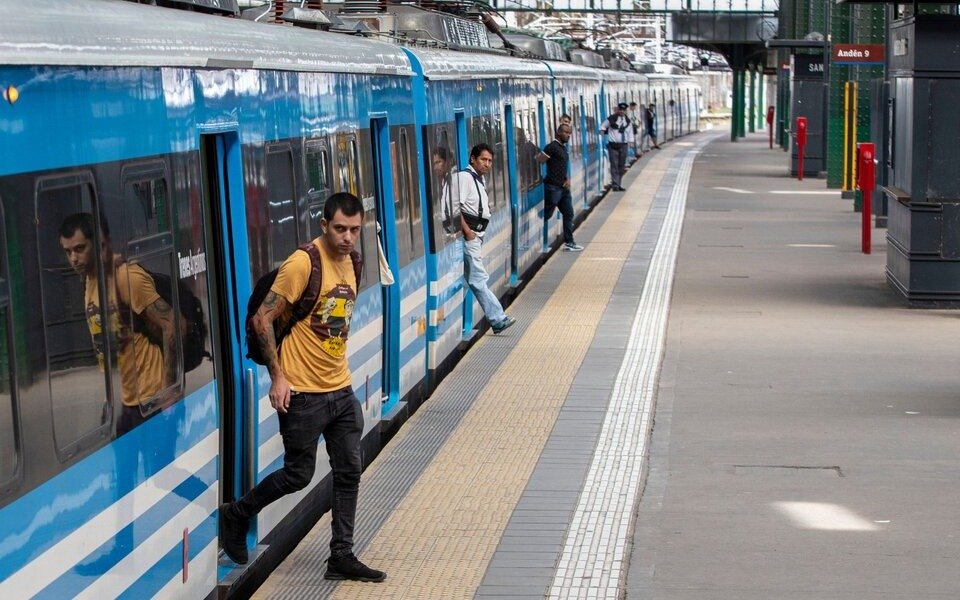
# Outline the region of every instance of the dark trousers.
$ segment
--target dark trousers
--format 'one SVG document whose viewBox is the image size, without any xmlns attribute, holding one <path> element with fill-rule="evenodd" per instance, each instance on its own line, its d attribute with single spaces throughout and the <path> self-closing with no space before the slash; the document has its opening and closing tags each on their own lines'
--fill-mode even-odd
<svg viewBox="0 0 960 600">
<path fill-rule="evenodd" d="M 625 143 L 617 143 L 609 142 L 607 146 L 610 163 L 612 186 L 616 188 L 622 187 L 621 182 L 626 163 L 628 151 L 628 145 Z"/>
<path fill-rule="evenodd" d="M 570 190 L 561 186 L 544 183 L 545 189 L 544 221 L 547 222 L 553 215 L 555 211 L 558 207 L 562 217 L 564 241 L 568 244 L 574 244 L 573 227 L 574 213 L 572 203 L 572 196 Z"/>
<path fill-rule="evenodd" d="M 281 469 L 270 474 L 237 503 L 240 513 L 247 518 L 259 513 L 263 508 L 285 495 L 301 490 L 309 484 L 314 474 L 319 436 L 324 436 L 333 476 L 333 486 L 331 556 L 338 557 L 352 553 L 357 500 L 362 466 L 360 448 L 363 426 L 363 413 L 351 387 L 347 388 L 325 393 L 297 393 L 292 395 L 287 413 L 277 413 L 284 447 L 284 465 Z"/>
</svg>

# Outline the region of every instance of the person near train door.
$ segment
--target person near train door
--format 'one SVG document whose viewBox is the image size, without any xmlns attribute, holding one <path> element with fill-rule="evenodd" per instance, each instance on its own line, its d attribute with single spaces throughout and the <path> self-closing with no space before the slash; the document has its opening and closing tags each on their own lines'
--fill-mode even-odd
<svg viewBox="0 0 960 600">
<path fill-rule="evenodd" d="M 628 103 L 620 102 L 616 109 L 602 124 L 600 128 L 601 133 L 607 135 L 607 147 L 610 164 L 611 180 L 610 190 L 615 191 L 624 191 L 621 182 L 626 165 L 626 161 L 630 146 L 633 144 L 633 128 L 627 113 Z"/>
<path fill-rule="evenodd" d="M 649 149 L 661 149 L 661 147 L 658 143 L 657 126 L 657 120 L 656 107 L 655 103 L 650 103 L 644 112 L 644 119 L 645 127 L 643 140 L 650 139 Z"/>
<path fill-rule="evenodd" d="M 573 226 L 574 214 L 570 188 L 568 143 L 572 133 L 570 125 L 562 124 L 557 127 L 554 140 L 549 143 L 537 157 L 537 162 L 546 163 L 546 175 L 544 179 L 544 220 L 546 224 L 553 215 L 555 210 L 559 209 L 562 217 L 564 241 L 564 251 L 581 252 L 583 247 L 575 242 L 573 234 Z"/>
<path fill-rule="evenodd" d="M 481 246 L 488 222 L 491 215 L 484 177 L 491 171 L 493 164 L 493 150 L 487 143 L 479 143 L 471 149 L 468 168 L 457 173 L 456 185 L 459 202 L 461 225 L 464 241 L 464 270 L 468 285 L 474 293 L 494 333 L 498 334 L 514 324 L 515 319 L 506 315 L 498 298 L 488 287 L 489 276 L 484 267 Z"/>
<path fill-rule="evenodd" d="M 248 561 L 246 539 L 250 519 L 269 504 L 308 485 L 314 474 L 319 437 L 323 435 L 332 470 L 332 535 L 325 579 L 381 582 L 387 574 L 364 565 L 353 553 L 353 536 L 362 463 L 361 443 L 364 421 L 361 406 L 352 389 L 346 345 L 359 288 L 360 259 L 354 249 L 359 240 L 364 214 L 363 202 L 348 192 L 335 193 L 325 202 L 320 236 L 311 242 L 317 250 L 295 251 L 279 266 L 274 282 L 250 321 L 271 379 L 269 395 L 271 406 L 277 410 L 284 451 L 284 466 L 273 472 L 239 500 L 220 505 L 220 543 L 230 558 L 240 564 Z M 289 320 L 293 307 L 299 304 L 317 267 L 322 272 L 314 306 L 307 317 L 295 321 L 278 350 L 274 327 Z"/>
</svg>

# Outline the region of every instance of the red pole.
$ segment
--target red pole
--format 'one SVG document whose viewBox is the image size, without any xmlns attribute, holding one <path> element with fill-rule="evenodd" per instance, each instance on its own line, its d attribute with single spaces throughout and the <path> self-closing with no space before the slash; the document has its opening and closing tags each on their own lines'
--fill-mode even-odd
<svg viewBox="0 0 960 600">
<path fill-rule="evenodd" d="M 807 139 L 807 117 L 797 117 L 797 134 L 798 156 L 798 177 L 799 181 L 803 181 L 804 169 L 804 156 Z"/>
<path fill-rule="evenodd" d="M 874 143 L 859 143 L 858 148 L 858 154 L 859 158 L 857 174 L 857 187 L 861 190 L 862 196 L 862 253 L 871 254 L 872 243 L 871 239 L 872 229 L 872 194 L 875 187 L 874 158 Z"/>
<path fill-rule="evenodd" d="M 774 106 L 768 106 L 766 117 L 766 121 L 768 130 L 769 140 L 769 149 L 773 149 L 773 126 L 775 110 Z"/>
</svg>

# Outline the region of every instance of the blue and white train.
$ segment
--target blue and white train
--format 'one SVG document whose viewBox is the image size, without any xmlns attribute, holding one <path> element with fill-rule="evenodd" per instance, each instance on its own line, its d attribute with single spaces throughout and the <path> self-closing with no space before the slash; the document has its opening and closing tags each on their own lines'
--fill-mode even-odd
<svg viewBox="0 0 960 600">
<path fill-rule="evenodd" d="M 350 191 L 363 199 L 366 212 L 360 247 L 367 260 L 348 345 L 353 384 L 365 415 L 364 460 L 375 458 L 383 439 L 426 399 L 480 326 L 482 314 L 462 279 L 462 241 L 439 226 L 439 182 L 430 169 L 430 151 L 444 145 L 464 167 L 470 146 L 484 140 L 496 150 L 489 186 L 493 213 L 484 251 L 493 291 L 507 297 L 560 241 L 560 220 L 543 223 L 541 170 L 528 149 L 547 144 L 560 113 L 572 115 L 571 174 L 578 215 L 600 199 L 606 178 L 598 128 L 609 106 L 620 100 L 659 104 L 663 139 L 696 131 L 699 95 L 683 77 L 639 75 L 560 62 L 402 46 L 364 38 L 110 0 L 49 0 L 6 15 L 0 26 L 0 385 L 0 598 L 208 597 L 227 578 L 232 566 L 221 562 L 216 533 L 219 503 L 237 497 L 281 464 L 283 451 L 265 369 L 245 358 L 243 324 L 251 286 L 301 244 L 317 236 L 323 201 L 333 192 Z M 94 244 L 187 286 L 203 307 L 210 358 L 188 371 L 181 363 L 172 403 L 142 402 L 145 422 L 122 436 L 115 434 L 121 399 L 121 376 L 115 360 L 98 361 L 88 324 L 82 282 L 66 260 L 57 235 L 62 219 L 77 212 L 91 213 L 110 237 Z M 267 547 L 253 568 L 275 566 L 327 507 L 327 461 L 321 456 L 312 484 L 272 505 L 256 518 L 247 544 Z M 398 283 L 381 287 L 376 250 L 379 222 L 381 242 Z M 106 337 L 100 350 L 109 358 L 116 340 Z"/>
</svg>

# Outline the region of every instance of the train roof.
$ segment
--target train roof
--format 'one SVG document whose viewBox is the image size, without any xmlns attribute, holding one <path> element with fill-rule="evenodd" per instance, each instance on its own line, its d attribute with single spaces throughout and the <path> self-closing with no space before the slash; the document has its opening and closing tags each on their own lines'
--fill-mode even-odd
<svg viewBox="0 0 960 600">
<path fill-rule="evenodd" d="M 345 35 L 285 26 L 267 24 L 113 0 L 46 0 L 24 4 L 21 9 L 8 11 L 0 24 L 0 65 L 25 65 L 218 67 L 373 74 L 413 75 L 407 56 L 395 45 Z"/>
<path fill-rule="evenodd" d="M 411 48 L 407 50 L 416 57 L 423 69 L 424 77 L 429 80 L 476 79 L 484 79 L 501 77 L 516 78 L 533 78 L 540 79 L 550 76 L 550 71 L 541 60 L 519 59 L 501 55 L 487 53 L 459 52 L 444 50 L 416 48 Z"/>
<path fill-rule="evenodd" d="M 565 78 L 578 78 L 592 80 L 599 80 L 600 76 L 599 71 L 595 68 L 588 67 L 578 64 L 554 61 L 549 61 L 545 63 L 554 75 Z"/>
</svg>

